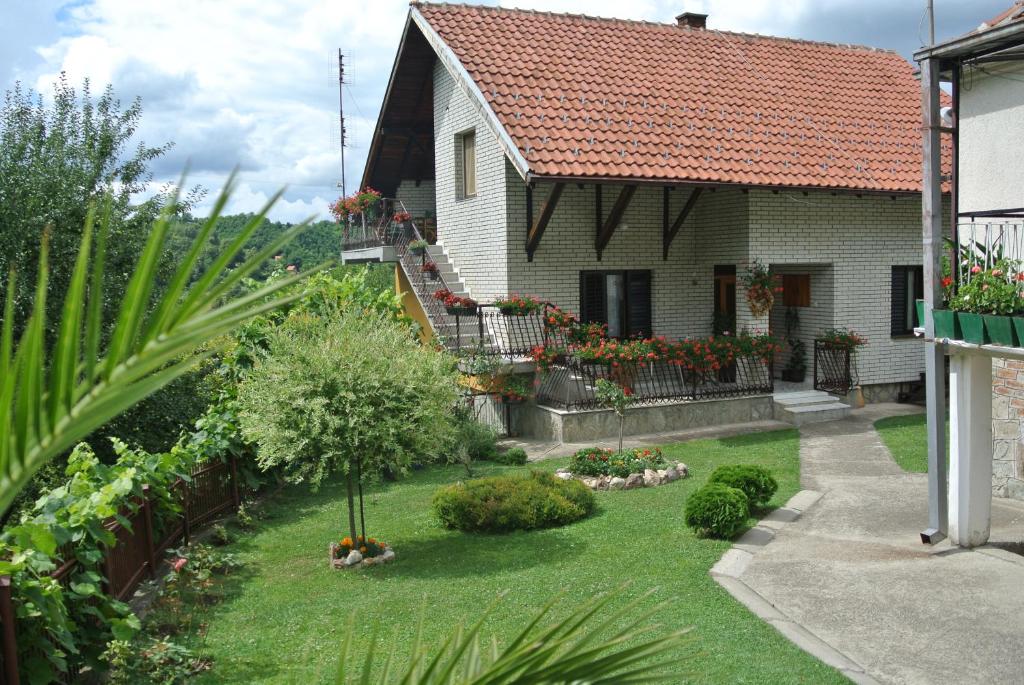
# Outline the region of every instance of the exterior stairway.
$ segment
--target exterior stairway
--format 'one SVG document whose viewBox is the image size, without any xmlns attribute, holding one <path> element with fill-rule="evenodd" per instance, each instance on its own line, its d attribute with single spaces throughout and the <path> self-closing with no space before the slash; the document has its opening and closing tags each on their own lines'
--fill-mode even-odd
<svg viewBox="0 0 1024 685">
<path fill-rule="evenodd" d="M 466 297 L 470 296 L 465 285 L 457 273 L 451 261 L 441 245 L 432 245 L 427 248 L 426 258 L 406 253 L 401 257 L 400 263 L 413 289 L 437 336 L 448 349 L 473 349 L 482 342 L 485 347 L 490 347 L 490 338 L 486 330 L 482 331 L 477 316 L 450 317 L 432 295 L 440 288 L 448 288 L 455 296 Z M 433 281 L 419 269 L 423 261 L 432 261 L 437 265 L 439 278 Z"/>
<path fill-rule="evenodd" d="M 826 392 L 814 390 L 802 390 L 804 391 L 780 392 L 773 394 L 774 417 L 778 420 L 784 421 L 797 426 L 813 423 L 827 422 L 843 418 L 849 415 L 852 411 L 849 406 L 839 401 L 837 397 Z"/>
</svg>

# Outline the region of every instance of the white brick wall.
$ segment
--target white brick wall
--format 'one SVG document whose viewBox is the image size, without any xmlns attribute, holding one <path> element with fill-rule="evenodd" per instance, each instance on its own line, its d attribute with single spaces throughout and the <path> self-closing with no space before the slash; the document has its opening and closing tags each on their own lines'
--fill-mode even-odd
<svg viewBox="0 0 1024 685">
<path fill-rule="evenodd" d="M 435 182 L 438 240 L 446 249 L 472 297 L 485 302 L 509 292 L 505 231 L 505 157 L 496 139 L 474 108 L 465 94 L 441 63 L 437 62 L 434 69 Z M 456 136 L 470 130 L 476 130 L 477 193 L 473 198 L 457 199 Z"/>
<path fill-rule="evenodd" d="M 422 180 L 418 182 L 413 180 L 401 180 L 396 192 L 396 199 L 400 200 L 414 217 L 434 217 L 436 213 L 436 195 L 435 182 L 431 180 Z"/>
</svg>

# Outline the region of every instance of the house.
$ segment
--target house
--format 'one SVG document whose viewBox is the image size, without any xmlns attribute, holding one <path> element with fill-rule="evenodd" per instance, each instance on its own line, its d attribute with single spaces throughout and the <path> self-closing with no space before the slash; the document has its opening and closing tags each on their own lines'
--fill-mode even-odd
<svg viewBox="0 0 1024 685">
<path fill-rule="evenodd" d="M 933 142 L 925 150 L 935 150 L 940 133 L 956 141 L 951 175 L 953 234 L 925 220 L 925 241 L 936 246 L 925 255 L 925 272 L 938 273 L 945 248 L 943 238 L 949 237 L 958 252 L 951 261 L 958 266 L 954 275 L 958 289 L 971 279 L 971 268 L 989 269 L 997 253 L 1015 260 L 1024 258 L 1024 152 L 1019 133 L 1024 130 L 1024 3 L 1018 2 L 1004 12 L 965 35 L 922 51 L 914 57 L 921 63 L 926 117 Z M 1003 344 L 973 344 L 965 340 L 940 336 L 926 313 L 927 354 L 935 368 L 948 355 L 950 368 L 950 457 L 948 489 L 946 485 L 944 374 L 928 375 L 929 432 L 930 527 L 925 536 L 933 541 L 948 532 L 953 543 L 971 547 L 985 543 L 989 535 L 992 493 L 1024 500 L 1024 436 L 1020 427 L 1024 411 L 1024 349 Z M 941 178 L 933 157 L 926 154 L 926 195 L 937 196 Z M 952 92 L 951 108 L 939 112 L 939 82 L 948 82 Z M 938 309 L 942 290 L 933 283 L 927 307 Z"/>
<path fill-rule="evenodd" d="M 453 288 L 485 303 L 509 293 L 529 293 L 579 314 L 583 320 L 604 322 L 613 336 L 660 335 L 673 339 L 729 330 L 768 330 L 803 343 L 810 356 L 816 336 L 828 328 L 850 328 L 868 339 L 850 373 L 868 401 L 894 400 L 920 381 L 924 368 L 920 346 L 913 342 L 914 300 L 922 296 L 920 91 L 911 64 L 891 51 L 721 31 L 708 26 L 706 16 L 688 12 L 665 24 L 478 6 L 413 2 L 409 12 L 362 180 L 432 224 L 430 251 Z M 754 261 L 768 266 L 785 287 L 768 314 L 754 315 L 746 302 L 742 279 Z M 412 305 L 430 298 L 400 263 L 397 276 Z M 351 244 L 346 259 L 365 259 L 356 246 Z M 789 350 L 773 367 L 778 376 Z"/>
</svg>

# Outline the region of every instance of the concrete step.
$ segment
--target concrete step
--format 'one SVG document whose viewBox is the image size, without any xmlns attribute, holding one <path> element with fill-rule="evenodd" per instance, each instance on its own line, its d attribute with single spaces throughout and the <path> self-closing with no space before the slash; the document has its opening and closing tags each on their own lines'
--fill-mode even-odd
<svg viewBox="0 0 1024 685">
<path fill-rule="evenodd" d="M 773 401 L 777 406 L 781 406 L 785 408 L 811 406 L 823 404 L 831 404 L 837 401 L 837 397 L 825 392 L 824 391 L 805 391 L 782 393 L 777 393 L 773 395 Z"/>
<path fill-rule="evenodd" d="M 774 415 L 776 419 L 798 426 L 838 420 L 849 416 L 852 411 L 851 407 L 838 401 L 833 398 L 833 402 L 784 406 L 776 403 L 774 407 Z"/>
</svg>

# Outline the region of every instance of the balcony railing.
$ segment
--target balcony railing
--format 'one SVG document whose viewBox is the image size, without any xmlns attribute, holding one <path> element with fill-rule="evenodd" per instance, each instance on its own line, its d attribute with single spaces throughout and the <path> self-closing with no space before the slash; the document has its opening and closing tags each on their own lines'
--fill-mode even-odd
<svg viewBox="0 0 1024 685">
<path fill-rule="evenodd" d="M 1006 222 L 972 221 L 959 223 L 957 227 L 957 237 L 954 242 L 956 269 L 954 273 L 954 281 L 957 286 L 970 282 L 974 274 L 979 270 L 989 270 L 1001 261 L 1006 260 L 1017 264 L 1018 271 L 1024 259 L 1024 222 Z"/>
</svg>

